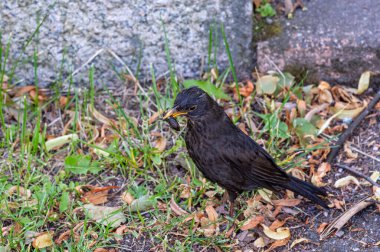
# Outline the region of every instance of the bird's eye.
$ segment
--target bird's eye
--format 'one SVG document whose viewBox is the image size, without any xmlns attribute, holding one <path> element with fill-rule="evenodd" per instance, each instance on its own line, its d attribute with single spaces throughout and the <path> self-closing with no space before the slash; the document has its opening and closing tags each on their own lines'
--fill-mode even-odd
<svg viewBox="0 0 380 252">
<path fill-rule="evenodd" d="M 190 107 L 189 111 L 193 111 L 198 107 L 195 105 L 191 107 Z"/>
</svg>

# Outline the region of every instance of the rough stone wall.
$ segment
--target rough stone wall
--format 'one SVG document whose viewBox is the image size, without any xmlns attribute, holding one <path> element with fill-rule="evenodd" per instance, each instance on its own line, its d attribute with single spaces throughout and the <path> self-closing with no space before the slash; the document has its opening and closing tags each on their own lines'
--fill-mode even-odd
<svg viewBox="0 0 380 252">
<path fill-rule="evenodd" d="M 164 35 L 162 22 L 164 23 L 169 41 L 171 56 L 178 74 L 184 77 L 198 77 L 201 71 L 202 62 L 206 63 L 210 24 L 220 22 L 224 23 L 233 58 L 240 77 L 248 76 L 252 65 L 252 2 L 248 0 L 214 0 L 210 1 L 194 0 L 84 0 L 60 0 L 56 1 L 48 0 L 39 1 L 35 0 L 11 1 L 0 1 L 0 26 L 3 46 L 11 36 L 11 51 L 10 59 L 13 64 L 18 57 L 22 59 L 16 71 L 15 78 L 25 79 L 25 85 L 33 81 L 33 51 L 38 48 L 39 67 L 38 72 L 40 85 L 47 85 L 56 80 L 63 64 L 63 78 L 67 77 L 69 72 L 78 69 L 100 50 L 105 48 L 91 63 L 95 68 L 95 77 L 97 84 L 111 85 L 119 82 L 113 69 L 122 70 L 122 64 L 108 53 L 105 49 L 110 49 L 118 55 L 122 61 L 135 72 L 141 54 L 141 78 L 150 78 L 150 63 L 154 66 L 157 75 L 161 75 L 168 71 L 164 47 Z M 221 37 L 219 33 L 218 63 L 221 68 L 228 68 L 228 62 Z M 23 53 L 22 48 L 27 38 L 36 30 L 37 22 L 49 13 L 37 35 Z M 88 66 L 82 69 L 75 77 L 75 83 L 80 84 L 88 84 Z"/>
<path fill-rule="evenodd" d="M 273 64 L 283 70 L 295 73 L 308 69 L 308 82 L 317 82 L 322 79 L 333 84 L 347 84 L 356 87 L 362 72 L 370 70 L 378 75 L 371 77 L 371 87 L 380 87 L 380 14 L 380 0 L 340 0 L 336 1 L 314 0 L 305 2 L 309 11 L 297 11 L 293 20 L 282 19 L 280 23 L 281 31 L 277 36 L 258 43 L 257 54 L 257 63 L 259 71 L 264 72 L 274 69 Z"/>
</svg>

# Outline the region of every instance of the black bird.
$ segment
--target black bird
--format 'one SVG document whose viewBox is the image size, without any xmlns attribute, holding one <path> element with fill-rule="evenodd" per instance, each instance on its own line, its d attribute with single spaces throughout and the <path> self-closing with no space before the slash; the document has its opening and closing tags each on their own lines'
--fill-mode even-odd
<svg viewBox="0 0 380 252">
<path fill-rule="evenodd" d="M 273 191 L 278 191 L 278 189 L 287 189 L 305 197 L 327 209 L 327 205 L 318 195 L 325 196 L 327 195 L 324 189 L 315 186 L 310 183 L 301 180 L 288 174 L 276 164 L 273 158 L 260 146 L 253 140 L 236 127 L 220 106 L 206 93 L 202 90 L 196 87 L 191 87 L 180 92 L 175 99 L 174 107 L 165 114 L 164 119 L 173 118 L 182 115 L 187 116 L 187 131 L 185 137 L 186 145 L 190 156 L 195 163 L 197 167 L 207 179 L 218 184 L 226 190 L 229 196 L 230 206 L 230 215 L 233 216 L 234 210 L 234 202 L 237 196 L 244 191 L 250 191 L 257 188 L 266 188 Z"/>
</svg>

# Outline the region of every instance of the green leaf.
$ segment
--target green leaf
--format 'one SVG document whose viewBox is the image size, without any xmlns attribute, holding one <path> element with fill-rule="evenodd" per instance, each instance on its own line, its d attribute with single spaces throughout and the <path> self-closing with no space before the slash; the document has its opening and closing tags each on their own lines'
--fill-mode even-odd
<svg viewBox="0 0 380 252">
<path fill-rule="evenodd" d="M 306 142 L 306 137 L 316 136 L 318 132 L 318 130 L 312 123 L 307 120 L 303 118 L 296 118 L 293 122 L 293 126 L 295 129 L 296 134 L 300 140 L 300 142 L 303 146 Z"/>
<path fill-rule="evenodd" d="M 293 125 L 296 129 L 297 133 L 299 133 L 303 135 L 311 135 L 315 136 L 316 135 L 318 131 L 316 127 L 310 122 L 307 120 L 303 118 L 297 118 L 293 120 Z"/>
<path fill-rule="evenodd" d="M 91 219 L 105 226 L 109 226 L 115 228 L 119 226 L 123 223 L 126 222 L 126 218 L 120 207 L 94 206 L 96 205 L 91 204 L 87 204 L 82 207 L 86 210 L 85 211 L 86 215 Z"/>
<path fill-rule="evenodd" d="M 283 88 L 286 87 L 291 88 L 294 83 L 295 77 L 291 74 L 287 72 L 282 73 L 284 74 L 280 74 L 276 75 L 279 79 L 278 85 Z"/>
<path fill-rule="evenodd" d="M 230 98 L 226 93 L 225 94 L 221 88 L 217 88 L 213 83 L 209 81 L 193 80 L 185 80 L 183 83 L 183 84 L 185 88 L 189 88 L 194 86 L 198 87 L 210 95 L 211 95 L 217 98 L 217 99 L 221 99 L 230 100 Z"/>
<path fill-rule="evenodd" d="M 59 209 L 61 213 L 67 210 L 69 205 L 69 193 L 65 191 L 64 191 L 61 196 L 60 200 Z"/>
<path fill-rule="evenodd" d="M 277 127 L 272 127 L 271 130 L 271 135 L 276 137 L 285 139 L 289 138 L 288 129 L 288 128 L 287 124 L 281 121 L 278 121 L 277 123 Z"/>
<path fill-rule="evenodd" d="M 260 7 L 256 9 L 256 12 L 261 13 L 259 14 L 263 17 L 271 17 L 276 15 L 276 12 L 273 7 L 272 7 L 270 3 L 267 3 L 260 5 Z"/>
<path fill-rule="evenodd" d="M 155 205 L 155 201 L 151 199 L 150 199 L 149 195 L 145 195 L 133 201 L 130 206 L 129 210 L 132 212 L 143 211 L 147 210 Z"/>
<path fill-rule="evenodd" d="M 275 76 L 270 75 L 266 75 L 262 77 L 258 79 L 258 80 L 256 83 L 256 87 L 258 94 L 272 94 L 276 91 L 278 83 L 279 83 L 279 78 Z"/>
<path fill-rule="evenodd" d="M 64 163 L 65 169 L 65 170 L 74 174 L 85 174 L 89 171 L 94 174 L 98 173 L 101 169 L 98 163 L 99 162 L 91 162 L 91 158 L 90 156 L 76 155 L 72 155 L 67 157 L 66 158 Z"/>
</svg>

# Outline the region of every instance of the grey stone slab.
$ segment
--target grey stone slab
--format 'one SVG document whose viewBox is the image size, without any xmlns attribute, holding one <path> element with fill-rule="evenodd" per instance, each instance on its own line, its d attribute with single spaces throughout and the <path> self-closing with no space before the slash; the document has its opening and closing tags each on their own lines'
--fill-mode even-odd
<svg viewBox="0 0 380 252">
<path fill-rule="evenodd" d="M 297 11 L 293 20 L 283 19 L 280 24 L 280 35 L 258 43 L 257 54 L 257 62 L 259 70 L 264 72 L 270 69 L 274 69 L 272 61 L 281 69 L 293 71 L 309 69 L 309 80 L 316 81 L 322 79 L 334 83 L 356 85 L 362 72 L 369 70 L 380 73 L 380 0 L 339 0 L 335 1 L 319 0 L 312 1 L 304 1 L 309 11 Z"/>
<path fill-rule="evenodd" d="M 252 60 L 252 4 L 250 0 L 215 0 L 209 1 L 193 0 L 158 0 L 154 1 L 142 0 L 89 0 L 85 1 L 77 0 L 63 0 L 55 1 L 51 0 L 35 1 L 29 0 L 21 1 L 12 0 L 0 2 L 0 22 L 3 44 L 11 37 L 11 48 L 10 63 L 14 63 L 19 56 L 22 61 L 16 71 L 16 78 L 25 79 L 26 84 L 33 82 L 34 75 L 33 62 L 33 51 L 38 47 L 39 63 L 38 74 L 40 83 L 47 85 L 56 79 L 59 74 L 63 58 L 63 77 L 67 76 L 69 72 L 79 68 L 101 48 L 108 48 L 115 52 L 132 70 L 136 71 L 139 59 L 141 54 L 141 76 L 149 78 L 151 63 L 154 67 L 158 76 L 168 71 L 164 47 L 164 35 L 162 23 L 165 25 L 170 45 L 170 51 L 177 73 L 184 77 L 198 77 L 207 57 L 210 24 L 224 22 L 235 65 L 240 77 L 248 76 L 251 69 Z M 119 70 L 123 68 L 120 62 L 106 53 L 101 53 L 92 63 L 96 69 L 95 76 L 96 83 L 110 85 L 118 82 L 113 67 Z M 50 13 L 40 29 L 38 36 L 26 49 L 25 54 L 21 50 L 26 40 L 37 27 L 37 20 L 42 18 L 46 13 Z M 221 36 L 219 33 L 218 56 L 218 63 L 221 69 L 228 67 L 228 62 Z M 86 67 L 74 78 L 75 82 L 84 84 L 88 83 Z"/>
</svg>

